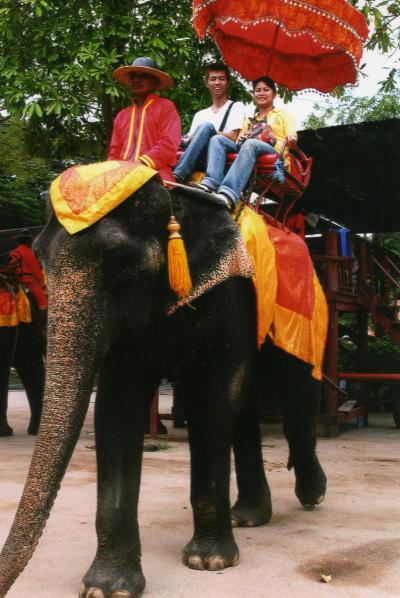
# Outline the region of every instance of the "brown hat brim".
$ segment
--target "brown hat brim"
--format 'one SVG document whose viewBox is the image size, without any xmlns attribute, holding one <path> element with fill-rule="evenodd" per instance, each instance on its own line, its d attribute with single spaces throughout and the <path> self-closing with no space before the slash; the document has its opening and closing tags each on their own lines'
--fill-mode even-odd
<svg viewBox="0 0 400 598">
<path fill-rule="evenodd" d="M 157 69 L 151 67 L 139 66 L 125 66 L 117 68 L 113 72 L 113 76 L 116 80 L 124 85 L 128 85 L 130 80 L 130 74 L 134 72 L 140 72 L 149 74 L 157 78 L 161 82 L 157 89 L 168 89 L 173 88 L 174 82 L 171 76 L 166 73 Z"/>
</svg>

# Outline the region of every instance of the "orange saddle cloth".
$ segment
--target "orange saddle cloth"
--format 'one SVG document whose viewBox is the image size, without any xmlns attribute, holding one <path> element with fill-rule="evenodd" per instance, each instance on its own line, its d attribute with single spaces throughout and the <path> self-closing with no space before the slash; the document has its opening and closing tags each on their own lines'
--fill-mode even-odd
<svg viewBox="0 0 400 598">
<path fill-rule="evenodd" d="M 90 226 L 107 214 L 135 192 L 151 178 L 157 175 L 157 171 L 145 165 L 138 166 L 128 161 L 111 160 L 85 165 L 76 165 L 66 170 L 53 181 L 50 188 L 50 196 L 55 213 L 59 221 L 71 235 Z"/>
<path fill-rule="evenodd" d="M 255 273 L 253 279 L 257 295 L 258 341 L 259 347 L 265 341 L 267 334 L 271 337 L 273 344 L 314 367 L 311 374 L 317 379 L 322 379 L 322 365 L 328 326 L 328 310 L 325 296 L 313 267 L 312 261 L 307 246 L 299 236 L 287 229 L 283 230 L 276 227 L 267 225 L 263 218 L 250 208 L 246 206 L 239 218 L 238 223 L 253 264 Z"/>
<path fill-rule="evenodd" d="M 31 311 L 29 301 L 25 293 L 21 288 L 14 293 L 2 286 L 0 286 L 0 327 L 12 327 L 16 326 L 21 322 L 28 323 L 32 321 L 31 316 Z"/>
</svg>

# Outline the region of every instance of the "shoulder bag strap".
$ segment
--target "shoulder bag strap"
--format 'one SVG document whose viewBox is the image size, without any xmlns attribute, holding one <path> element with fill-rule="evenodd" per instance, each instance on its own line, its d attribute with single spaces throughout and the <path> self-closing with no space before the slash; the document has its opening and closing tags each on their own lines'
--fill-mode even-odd
<svg viewBox="0 0 400 598">
<path fill-rule="evenodd" d="M 231 109 L 235 102 L 233 100 L 228 107 L 221 122 L 218 130 L 219 132 L 223 132 L 224 129 L 227 122 Z"/>
</svg>

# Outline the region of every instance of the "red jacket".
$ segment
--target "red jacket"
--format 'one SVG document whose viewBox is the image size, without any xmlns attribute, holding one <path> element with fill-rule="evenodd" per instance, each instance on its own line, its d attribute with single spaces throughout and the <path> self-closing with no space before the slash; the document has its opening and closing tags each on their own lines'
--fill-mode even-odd
<svg viewBox="0 0 400 598">
<path fill-rule="evenodd" d="M 24 244 L 19 244 L 16 249 L 11 251 L 10 256 L 16 260 L 19 265 L 18 269 L 19 279 L 24 283 L 28 284 L 32 282 L 42 287 L 45 283 L 45 278 L 39 262 L 30 247 Z"/>
<path fill-rule="evenodd" d="M 179 116 L 173 102 L 154 94 L 150 94 L 140 108 L 132 99 L 132 106 L 124 109 L 117 114 L 114 123 L 108 158 L 110 160 L 126 160 L 133 161 L 139 158 L 147 165 L 159 171 L 161 179 L 174 180 L 172 169 L 176 162 L 177 150 L 181 141 L 181 124 Z"/>
</svg>

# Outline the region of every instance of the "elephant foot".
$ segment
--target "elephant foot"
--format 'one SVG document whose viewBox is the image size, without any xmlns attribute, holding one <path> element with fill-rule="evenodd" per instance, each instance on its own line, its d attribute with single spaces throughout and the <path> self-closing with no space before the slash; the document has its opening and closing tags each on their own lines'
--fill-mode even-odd
<svg viewBox="0 0 400 598">
<path fill-rule="evenodd" d="M 0 425 L 0 437 L 5 437 L 12 436 L 13 434 L 13 429 L 9 426 L 7 422 L 2 422 Z"/>
<path fill-rule="evenodd" d="M 79 594 L 79 598 L 138 598 L 142 595 L 146 582 L 141 569 L 132 570 L 132 563 L 126 563 L 120 562 L 115 568 L 111 567 L 108 561 L 95 560 L 94 562 L 82 581 Z"/>
<path fill-rule="evenodd" d="M 31 419 L 27 429 L 27 433 L 30 435 L 37 435 L 38 433 L 40 422 L 40 418 L 39 420 L 35 419 Z"/>
<path fill-rule="evenodd" d="M 314 456 L 309 463 L 294 464 L 294 468 L 296 477 L 295 494 L 305 510 L 312 510 L 324 500 L 326 492 L 327 482 L 326 476 L 319 462 L 318 458 Z"/>
<path fill-rule="evenodd" d="M 216 540 L 215 538 L 207 537 L 202 538 L 194 537 L 183 550 L 183 563 L 190 568 L 200 570 L 218 571 L 230 567 L 238 565 L 239 561 L 239 550 L 232 536 L 230 539 L 226 539 Z"/>
<path fill-rule="evenodd" d="M 264 525 L 270 522 L 272 515 L 271 495 L 269 494 L 255 504 L 254 500 L 250 501 L 238 500 L 231 510 L 232 527 L 255 527 Z"/>
</svg>

